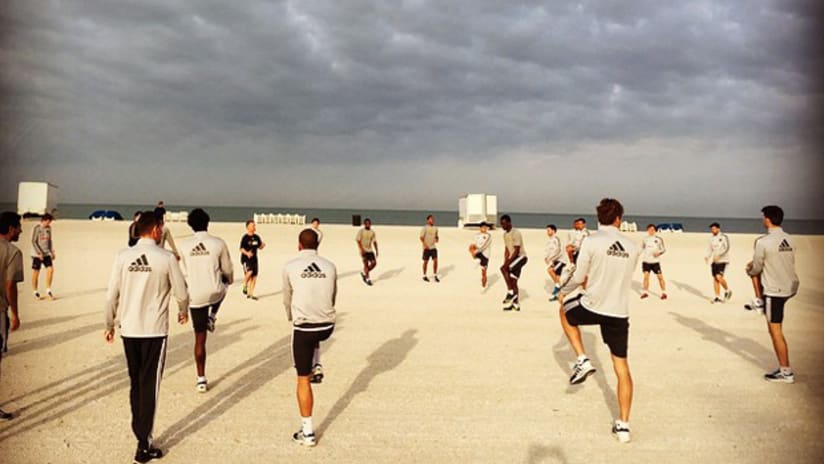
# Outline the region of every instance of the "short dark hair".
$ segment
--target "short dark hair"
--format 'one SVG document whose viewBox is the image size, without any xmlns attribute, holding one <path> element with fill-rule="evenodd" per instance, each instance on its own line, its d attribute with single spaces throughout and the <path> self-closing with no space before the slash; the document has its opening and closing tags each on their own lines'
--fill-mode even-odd
<svg viewBox="0 0 824 464">
<path fill-rule="evenodd" d="M 648 224 L 646 228 L 648 230 L 650 228 L 652 228 L 656 230 L 657 231 L 658 229 L 656 225 L 654 224 Z"/>
<path fill-rule="evenodd" d="M 7 211 L 0 214 L 0 234 L 6 235 L 12 227 L 21 227 L 21 216 L 15 212 L 11 211 Z"/>
<path fill-rule="evenodd" d="M 709 225 L 710 228 L 715 227 L 720 229 L 721 227 L 719 223 L 718 222 L 714 222 Z"/>
<path fill-rule="evenodd" d="M 248 227 L 249 224 L 255 223 L 255 221 L 251 219 L 250 219 L 245 222 L 245 226 Z"/>
<path fill-rule="evenodd" d="M 596 209 L 599 223 L 603 225 L 612 225 L 617 218 L 622 218 L 624 213 L 623 205 L 617 200 L 612 198 L 603 198 L 600 202 Z"/>
<path fill-rule="evenodd" d="M 371 219 L 367 217 L 368 218 L 365 218 L 363 222 L 365 223 L 367 222 L 372 223 L 372 220 Z"/>
<path fill-rule="evenodd" d="M 317 249 L 319 244 L 318 239 L 318 233 L 310 228 L 308 228 L 301 231 L 299 235 L 299 242 L 303 249 Z"/>
<path fill-rule="evenodd" d="M 311 218 L 313 219 L 309 222 L 311 223 L 315 223 L 316 221 L 319 225 L 320 222 L 320 219 L 316 217 L 315 218 Z"/>
<path fill-rule="evenodd" d="M 191 227 L 194 232 L 207 231 L 210 220 L 210 217 L 206 211 L 201 208 L 195 208 L 188 214 L 187 221 L 188 225 Z"/>
<path fill-rule="evenodd" d="M 552 224 L 550 224 L 545 227 L 554 231 L 557 231 L 557 229 L 556 225 Z"/>
<path fill-rule="evenodd" d="M 49 213 L 45 213 L 45 214 L 41 216 L 41 221 L 53 221 L 54 219 L 53 215 L 52 215 Z"/>
<path fill-rule="evenodd" d="M 135 228 L 137 235 L 142 236 L 149 233 L 155 227 L 161 224 L 160 218 L 152 211 L 147 210 L 142 212 L 138 220 Z"/>
<path fill-rule="evenodd" d="M 426 218 L 427 220 L 431 218 L 433 218 L 435 217 L 431 214 L 429 214 Z"/>
<path fill-rule="evenodd" d="M 776 205 L 769 205 L 762 208 L 761 211 L 764 217 L 770 220 L 771 223 L 776 226 L 780 226 L 783 222 L 784 214 L 783 209 Z"/>
<path fill-rule="evenodd" d="M 500 217 L 500 221 L 506 221 L 511 222 L 511 217 L 507 214 L 505 214 Z"/>
<path fill-rule="evenodd" d="M 581 222 L 585 224 L 586 224 L 586 219 L 582 217 L 578 217 L 580 218 L 576 218 L 573 222 Z"/>
</svg>

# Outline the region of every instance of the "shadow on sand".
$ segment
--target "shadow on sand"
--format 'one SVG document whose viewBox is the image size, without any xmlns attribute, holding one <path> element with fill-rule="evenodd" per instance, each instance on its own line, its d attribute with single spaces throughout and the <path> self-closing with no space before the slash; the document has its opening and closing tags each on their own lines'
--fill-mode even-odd
<svg viewBox="0 0 824 464">
<path fill-rule="evenodd" d="M 104 397 L 111 395 L 123 389 L 128 390 L 130 383 L 121 347 L 111 347 L 117 350 L 119 356 L 112 356 L 106 361 L 87 368 L 33 390 L 7 400 L 5 404 L 16 402 L 24 402 L 14 413 L 16 418 L 0 431 L 0 442 L 53 421 L 58 421 L 65 416 Z M 192 333 L 186 332 L 169 338 L 166 366 L 167 376 L 170 371 L 193 365 L 192 352 Z M 229 332 L 230 327 L 250 320 L 244 319 L 225 324 L 214 334 L 210 337 L 208 353 L 212 354 L 241 340 L 243 333 L 253 330 L 260 326 L 254 326 Z M 25 399 L 42 394 L 46 396 L 26 404 Z M 100 344 L 104 344 L 101 331 Z M 98 323 L 95 328 L 100 328 Z"/>
<path fill-rule="evenodd" d="M 538 464 L 542 463 L 559 464 L 565 464 L 568 462 L 564 452 L 561 448 L 556 446 L 551 447 L 535 444 L 529 446 L 529 453 L 527 459 L 527 464 Z"/>
<path fill-rule="evenodd" d="M 705 301 L 709 301 L 709 298 L 701 292 L 701 291 L 690 285 L 679 281 L 673 280 L 668 281 L 671 285 L 676 287 L 679 291 L 683 291 L 692 295 Z"/>
<path fill-rule="evenodd" d="M 592 346 L 601 341 L 596 336 L 583 330 L 581 330 L 584 347 L 593 366 L 600 371 L 590 376 L 590 380 L 577 385 L 571 385 L 567 383 L 566 390 L 566 394 L 573 394 L 581 390 L 588 383 L 595 381 L 602 393 L 605 402 L 612 416 L 610 417 L 618 417 L 619 411 L 616 394 L 606 382 L 605 375 L 611 375 L 611 358 L 609 364 L 602 363 Z M 553 355 L 556 362 L 563 372 L 571 375 L 572 369 L 572 364 L 575 362 L 576 356 L 569 343 L 565 335 L 562 335 L 559 340 L 553 348 Z"/>
<path fill-rule="evenodd" d="M 402 273 L 405 269 L 405 267 L 400 267 L 402 268 L 398 268 L 386 271 L 382 273 L 375 278 L 375 281 L 379 281 L 388 280 L 396 277 Z"/>
<path fill-rule="evenodd" d="M 676 313 L 670 312 L 676 322 L 695 331 L 701 335 L 703 339 L 714 343 L 724 348 L 745 360 L 759 367 L 767 365 L 774 360 L 774 354 L 769 350 L 760 344 L 750 339 L 739 336 L 711 326 L 703 321 L 699 319 L 684 316 Z M 765 333 L 765 340 L 769 340 L 769 336 Z"/>
<path fill-rule="evenodd" d="M 338 399 L 317 429 L 317 434 L 321 436 L 326 429 L 331 425 L 340 414 L 344 412 L 358 394 L 367 391 L 369 385 L 374 378 L 382 374 L 393 370 L 402 363 L 419 341 L 414 337 L 418 330 L 410 329 L 403 333 L 400 337 L 387 341 L 367 357 L 368 365 L 362 370 L 346 392 Z"/>
</svg>

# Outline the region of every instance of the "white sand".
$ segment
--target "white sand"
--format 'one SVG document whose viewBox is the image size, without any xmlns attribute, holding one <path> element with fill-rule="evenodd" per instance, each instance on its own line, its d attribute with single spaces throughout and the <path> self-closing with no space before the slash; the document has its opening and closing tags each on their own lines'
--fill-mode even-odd
<svg viewBox="0 0 824 464">
<path fill-rule="evenodd" d="M 582 385 L 571 388 L 567 382 L 573 357 L 557 320 L 557 305 L 546 302 L 542 230 L 523 231 L 530 260 L 523 273 L 522 313 L 503 313 L 500 302 L 505 290 L 498 271 L 503 251 L 501 232 L 495 230 L 490 291 L 479 293 L 479 273 L 465 251 L 474 232 L 441 227 L 441 284 L 421 282 L 419 228 L 375 226 L 380 251 L 373 289 L 361 284 L 353 227 L 325 225 L 321 253 L 336 262 L 340 272 L 339 325 L 323 356 L 327 379 L 316 388 L 315 425 L 321 439 L 317 448 L 307 450 L 289 441 L 299 424 L 288 344 L 291 329 L 284 316 L 280 293 L 282 264 L 296 252 L 297 226 L 262 225 L 258 232 L 269 246 L 261 252 L 260 302 L 242 300 L 239 285 L 233 286 L 221 310 L 216 333 L 209 335 L 207 373 L 212 388 L 206 395 L 195 393 L 191 327 L 173 324 L 155 431 L 157 441 L 167 452 L 164 463 L 293 462 L 305 458 L 320 462 L 694 462 L 821 462 L 824 451 L 823 313 L 824 237 L 797 238 L 801 293 L 789 303 L 785 329 L 798 382 L 793 385 L 767 383 L 761 375 L 777 365 L 763 319 L 741 308 L 751 297 L 750 284 L 742 269 L 750 256 L 754 235 L 731 235 L 732 261 L 727 277 L 735 294 L 731 303 L 710 306 L 711 278 L 703 257 L 707 234 L 664 235 L 668 250 L 662 265 L 668 281 L 670 300 L 632 301 L 630 361 L 636 388 L 632 413 L 633 443 L 619 445 L 608 432 L 616 412 L 614 373 L 597 328 L 585 328 L 585 344 L 598 372 Z M 29 269 L 21 289 L 22 329 L 13 333 L 0 384 L 0 406 L 21 416 L 0 424 L 0 462 L 5 463 L 130 462 L 135 443 L 129 425 L 128 380 L 121 344 L 107 345 L 102 340 L 103 297 L 114 252 L 125 244 L 128 224 L 62 220 L 55 223 L 57 302 L 32 300 Z M 212 224 L 212 231 L 227 240 L 239 273 L 237 245 L 244 229 L 241 224 Z M 27 222 L 20 245 L 27 257 L 32 223 Z M 185 224 L 170 224 L 178 241 L 190 233 Z"/>
</svg>

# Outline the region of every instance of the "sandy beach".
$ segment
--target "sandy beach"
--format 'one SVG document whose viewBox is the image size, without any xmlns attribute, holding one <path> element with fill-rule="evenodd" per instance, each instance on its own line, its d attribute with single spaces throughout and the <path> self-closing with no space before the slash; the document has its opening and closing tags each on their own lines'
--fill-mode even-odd
<svg viewBox="0 0 824 464">
<path fill-rule="evenodd" d="M 652 299 L 640 300 L 640 268 L 633 285 L 629 360 L 635 383 L 631 444 L 621 445 L 608 433 L 617 411 L 614 373 L 597 328 L 584 328 L 585 345 L 598 372 L 580 386 L 568 386 L 568 376 L 575 357 L 560 329 L 557 303 L 547 303 L 547 279 L 543 262 L 544 230 L 522 230 L 530 261 L 523 271 L 520 314 L 500 311 L 505 287 L 497 269 L 503 258 L 502 231 L 494 231 L 489 291 L 480 293 L 480 273 L 466 251 L 474 232 L 440 225 L 441 284 L 422 282 L 418 227 L 374 225 L 380 250 L 371 288 L 361 284 L 354 226 L 324 225 L 320 253 L 337 264 L 339 272 L 338 324 L 334 336 L 324 346 L 325 381 L 315 388 L 315 425 L 320 441 L 315 449 L 304 449 L 289 440 L 299 425 L 289 347 L 290 330 L 280 298 L 282 264 L 296 254 L 299 226 L 260 225 L 257 231 L 268 246 L 260 253 L 259 301 L 243 300 L 239 284 L 232 286 L 207 344 L 209 393 L 196 394 L 192 326 L 172 324 L 154 438 L 167 453 L 163 463 L 296 462 L 517 462 L 521 463 L 686 462 L 748 463 L 753 462 L 819 463 L 824 457 L 824 369 L 824 310 L 824 236 L 797 237 L 797 268 L 801 291 L 788 305 L 784 327 L 797 380 L 793 385 L 767 383 L 761 376 L 777 366 L 763 317 L 742 309 L 753 293 L 743 267 L 751 257 L 754 235 L 730 234 L 732 262 L 726 275 L 734 293 L 731 303 L 711 305 L 712 280 L 703 259 L 708 233 L 663 234 L 668 250 L 661 260 L 670 299 L 660 301 L 656 279 L 651 279 Z M 4 464 L 130 462 L 136 445 L 129 426 L 128 381 L 122 344 L 107 345 L 102 337 L 104 293 L 115 252 L 126 245 L 128 222 L 55 221 L 55 301 L 34 301 L 31 290 L 30 234 L 35 222 L 26 221 L 19 245 L 25 256 L 26 282 L 20 285 L 21 329 L 11 335 L 0 378 L 0 407 L 20 416 L 0 424 L 0 455 Z M 209 230 L 227 241 L 234 260 L 236 280 L 241 278 L 237 246 L 244 231 L 243 224 L 215 223 Z M 192 232 L 183 223 L 169 224 L 178 243 Z M 627 234 L 640 243 L 643 233 Z"/>
</svg>

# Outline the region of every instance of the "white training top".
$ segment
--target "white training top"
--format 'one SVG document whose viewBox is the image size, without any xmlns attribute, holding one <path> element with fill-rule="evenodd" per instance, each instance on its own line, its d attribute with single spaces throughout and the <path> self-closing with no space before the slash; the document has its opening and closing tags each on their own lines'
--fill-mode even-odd
<svg viewBox="0 0 824 464">
<path fill-rule="evenodd" d="M 642 240 L 642 262 L 647 263 L 660 263 L 660 256 L 666 252 L 663 239 L 657 235 L 650 236 L 648 235 Z"/>
<path fill-rule="evenodd" d="M 146 338 L 168 336 L 169 318 L 168 309 L 172 295 L 177 301 L 180 313 L 186 314 L 188 307 L 188 294 L 185 281 L 175 256 L 170 252 L 159 247 L 151 238 L 141 238 L 134 247 L 123 249 L 116 255 L 108 286 L 105 309 L 106 329 L 113 329 L 115 325 L 115 318 L 119 319 L 122 337 Z"/>
<path fill-rule="evenodd" d="M 283 301 L 288 320 L 293 321 L 294 326 L 306 323 L 334 323 L 336 318 L 335 303 L 337 288 L 337 273 L 336 266 L 330 261 L 318 255 L 317 250 L 301 250 L 298 256 L 285 264 L 283 271 Z"/>
<path fill-rule="evenodd" d="M 795 269 L 795 256 L 793 244 L 794 240 L 781 227 L 774 227 L 769 229 L 767 234 L 760 237 L 754 242 L 754 253 L 752 266 L 748 271 L 749 275 L 754 276 L 761 274 L 761 282 L 766 296 L 789 297 L 796 294 L 800 284 Z"/>
<path fill-rule="evenodd" d="M 572 229 L 569 233 L 569 244 L 571 244 L 575 250 L 579 250 L 583 241 L 586 237 L 590 236 L 590 231 L 585 228 L 580 230 Z"/>
<path fill-rule="evenodd" d="M 706 257 L 711 259 L 712 262 L 725 263 L 729 263 L 729 256 L 728 254 L 730 246 L 728 236 L 722 232 L 720 232 L 716 235 L 712 235 L 709 240 L 709 245 L 707 251 Z"/>
<path fill-rule="evenodd" d="M 587 279 L 586 293 L 581 300 L 582 305 L 589 311 L 606 316 L 628 318 L 628 300 L 633 274 L 636 268 L 640 252 L 638 245 L 620 233 L 616 227 L 600 225 L 599 230 L 582 242 L 575 270 L 567 284 L 562 288 L 561 293 L 565 295 L 577 289 Z"/>
<path fill-rule="evenodd" d="M 518 257 L 525 257 L 527 256 L 522 236 L 519 230 L 513 227 L 507 232 L 505 232 L 503 236 L 505 247 L 509 252 L 510 259 L 514 258 L 515 247 L 519 247 L 518 253 Z"/>
<path fill-rule="evenodd" d="M 562 247 L 560 239 L 557 234 L 550 237 L 545 247 L 545 260 L 548 265 L 557 261 L 561 258 L 562 254 Z"/>
<path fill-rule="evenodd" d="M 479 232 L 474 238 L 474 244 L 476 247 L 476 253 L 480 253 L 487 258 L 491 257 L 490 256 L 491 244 L 491 234 Z"/>
<path fill-rule="evenodd" d="M 181 261 L 190 296 L 190 307 L 199 308 L 218 303 L 225 297 L 227 286 L 233 282 L 233 267 L 227 246 L 223 239 L 210 235 L 207 231 L 194 232 L 193 237 L 187 239 L 181 243 L 182 256 Z"/>
</svg>

